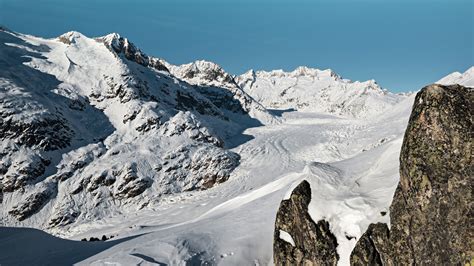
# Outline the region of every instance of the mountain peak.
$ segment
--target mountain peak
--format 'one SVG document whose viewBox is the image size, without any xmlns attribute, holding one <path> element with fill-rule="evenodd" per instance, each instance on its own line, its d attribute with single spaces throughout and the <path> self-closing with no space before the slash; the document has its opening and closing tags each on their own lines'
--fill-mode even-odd
<svg viewBox="0 0 474 266">
<path fill-rule="evenodd" d="M 268 71 L 261 70 L 256 72 L 256 75 L 262 77 L 275 77 L 279 78 L 292 77 L 292 78 L 305 76 L 308 77 L 323 79 L 326 78 L 332 78 L 336 80 L 342 79 L 342 77 L 332 70 L 328 69 L 322 70 L 305 66 L 300 66 L 291 71 L 288 72 L 281 69 L 274 70 Z M 251 71 L 249 71 L 241 76 L 244 76 Z"/>
<path fill-rule="evenodd" d="M 149 66 L 157 70 L 169 72 L 169 70 L 166 66 L 164 61 L 160 59 L 148 56 L 143 52 L 136 46 L 126 38 L 122 37 L 117 33 L 113 33 L 109 34 L 95 39 L 102 42 L 112 51 L 119 55 L 123 54 L 127 60 L 133 61 L 141 65 L 145 66 Z"/>
<path fill-rule="evenodd" d="M 104 42 L 105 43 L 111 46 L 119 46 L 119 39 L 123 38 L 117 33 L 111 33 L 104 36 L 97 38 L 103 40 Z M 127 41 L 128 43 L 128 40 Z"/>
<path fill-rule="evenodd" d="M 290 72 L 291 75 L 296 76 L 307 76 L 324 78 L 328 77 L 332 77 L 338 79 L 342 78 L 336 73 L 333 70 L 329 69 L 322 70 L 305 66 L 298 66 L 294 71 Z"/>
<path fill-rule="evenodd" d="M 219 84 L 235 85 L 233 77 L 229 74 L 219 65 L 215 63 L 208 61 L 202 60 L 198 60 L 190 63 L 177 66 L 170 66 L 172 74 L 180 78 L 186 79 L 190 83 L 198 85 L 205 84 L 209 84 L 215 82 Z"/>
<path fill-rule="evenodd" d="M 70 31 L 63 34 L 58 37 L 59 41 L 60 41 L 66 44 L 71 44 L 76 43 L 76 40 L 88 38 L 81 33 L 76 31 Z"/>
</svg>

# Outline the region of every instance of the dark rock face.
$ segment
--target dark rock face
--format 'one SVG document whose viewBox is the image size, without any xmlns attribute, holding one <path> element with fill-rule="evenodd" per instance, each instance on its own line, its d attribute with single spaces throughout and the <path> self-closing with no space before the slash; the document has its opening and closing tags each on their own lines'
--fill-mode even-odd
<svg viewBox="0 0 474 266">
<path fill-rule="evenodd" d="M 432 85 L 424 88 L 417 94 L 400 155 L 400 182 L 390 208 L 391 226 L 389 237 L 381 225 L 372 225 L 358 243 L 351 257 L 353 263 L 367 264 L 371 262 L 371 254 L 380 257 L 383 264 L 394 265 L 458 265 L 472 263 L 474 252 L 473 247 L 474 232 L 472 228 L 473 221 L 472 196 L 473 180 L 472 147 L 473 131 L 474 89 L 456 85 L 448 86 Z M 374 245 L 367 245 L 371 240 Z"/>
<path fill-rule="evenodd" d="M 216 116 L 221 118 L 226 119 L 219 111 L 218 109 L 214 108 L 213 104 L 208 100 L 202 100 L 200 101 L 187 92 L 180 92 L 178 91 L 176 95 L 177 109 L 181 110 L 185 110 L 196 111 L 201 114 L 206 115 Z"/>
<path fill-rule="evenodd" d="M 242 93 L 238 94 L 238 90 L 224 90 L 219 87 L 208 86 L 210 87 L 202 86 L 195 86 L 195 89 L 200 93 L 204 95 L 211 100 L 213 104 L 217 106 L 218 108 L 228 110 L 234 113 L 241 114 L 245 114 L 250 111 L 251 99 Z"/>
<path fill-rule="evenodd" d="M 50 151 L 67 147 L 70 143 L 73 133 L 67 124 L 67 122 L 58 115 L 51 115 L 51 117 L 47 117 L 40 121 L 34 121 L 30 123 L 24 123 L 20 121 L 13 121 L 7 118 L 5 119 L 0 118 L 0 139 L 15 139 L 19 145 L 25 145 L 29 147 L 36 146 L 46 151 Z"/>
<path fill-rule="evenodd" d="M 384 265 L 383 262 L 387 260 L 387 252 L 388 254 L 387 246 L 383 244 L 388 242 L 389 234 L 389 230 L 387 225 L 383 223 L 379 223 L 375 224 L 371 224 L 367 230 L 362 236 L 359 240 L 356 246 L 351 254 L 351 265 L 361 266 L 368 265 Z"/>
<path fill-rule="evenodd" d="M 313 221 L 308 213 L 308 205 L 311 199 L 311 193 L 310 184 L 306 181 L 302 181 L 293 191 L 290 199 L 282 201 L 277 214 L 275 226 L 273 250 L 274 252 L 274 263 L 277 265 L 336 265 L 339 258 L 336 249 L 338 244 L 336 238 L 330 231 L 328 222 L 322 219 L 316 223 Z M 293 239 L 294 245 L 280 238 L 280 231 L 288 233 Z"/>
</svg>

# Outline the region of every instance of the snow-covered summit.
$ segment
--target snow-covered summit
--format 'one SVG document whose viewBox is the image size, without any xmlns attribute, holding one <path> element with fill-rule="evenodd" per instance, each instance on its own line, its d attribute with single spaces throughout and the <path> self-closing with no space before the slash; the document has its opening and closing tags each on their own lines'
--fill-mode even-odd
<svg viewBox="0 0 474 266">
<path fill-rule="evenodd" d="M 194 85 L 207 85 L 211 84 L 219 86 L 225 85 L 230 86 L 234 85 L 235 83 L 231 75 L 224 71 L 222 67 L 215 63 L 203 60 L 199 60 L 194 62 L 177 66 L 167 64 L 173 74 L 178 77 L 185 79 L 190 83 Z"/>
<path fill-rule="evenodd" d="M 450 85 L 457 84 L 469 87 L 474 87 L 474 66 L 472 66 L 463 73 L 458 72 L 454 72 L 444 77 L 436 82 L 437 84 L 446 85 Z"/>
<path fill-rule="evenodd" d="M 290 72 L 286 72 L 280 69 L 278 70 L 266 71 L 262 70 L 258 71 L 250 70 L 241 76 L 241 77 L 245 76 L 252 75 L 252 71 L 256 76 L 269 78 L 270 77 L 276 77 L 280 78 L 289 77 L 295 77 L 304 76 L 317 78 L 322 79 L 326 78 L 331 77 L 335 79 L 341 79 L 341 77 L 331 69 L 319 70 L 321 69 L 312 68 L 305 66 L 299 66 L 294 70 Z"/>
<path fill-rule="evenodd" d="M 59 36 L 58 39 L 60 41 L 67 44 L 72 44 L 76 43 L 77 40 L 87 38 L 82 33 L 75 31 L 69 31 Z"/>
<path fill-rule="evenodd" d="M 294 71 L 286 72 L 282 70 L 266 71 L 255 71 L 251 70 L 237 77 L 236 80 L 240 87 L 258 101 L 268 108 L 290 108 L 298 110 L 322 112 L 338 115 L 354 117 L 367 117 L 379 114 L 405 98 L 407 96 L 391 93 L 379 86 L 375 80 L 370 80 L 362 82 L 344 79 L 333 71 L 329 69 L 323 70 L 305 67 L 298 67 Z"/>
</svg>

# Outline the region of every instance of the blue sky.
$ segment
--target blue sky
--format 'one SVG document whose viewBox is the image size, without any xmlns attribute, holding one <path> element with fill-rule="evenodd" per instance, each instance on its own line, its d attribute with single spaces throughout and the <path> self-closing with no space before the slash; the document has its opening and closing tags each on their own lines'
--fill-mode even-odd
<svg viewBox="0 0 474 266">
<path fill-rule="evenodd" d="M 98 36 L 113 32 L 117 32 L 128 38 L 148 54 L 165 59 L 174 64 L 185 63 L 199 59 L 205 59 L 219 64 L 232 74 L 240 74 L 251 68 L 268 70 L 277 69 L 291 70 L 301 65 L 324 69 L 331 68 L 344 77 L 355 80 L 375 79 L 384 87 L 394 91 L 416 90 L 454 71 L 464 71 L 474 64 L 474 9 L 472 0 L 315 0 L 311 1 L 255 0 L 202 0 L 198 1 L 184 0 L 136 0 L 132 1 L 116 0 L 0 0 L 0 24 L 16 31 L 47 37 L 54 37 L 71 30 L 77 30 L 89 36 Z"/>
</svg>

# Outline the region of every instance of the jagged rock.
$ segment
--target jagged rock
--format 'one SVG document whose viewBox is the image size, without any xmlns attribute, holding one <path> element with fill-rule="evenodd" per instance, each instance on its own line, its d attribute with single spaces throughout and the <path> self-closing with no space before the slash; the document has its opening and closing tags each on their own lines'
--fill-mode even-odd
<svg viewBox="0 0 474 266">
<path fill-rule="evenodd" d="M 179 148 L 166 154 L 163 158 L 163 164 L 154 167 L 161 177 L 160 185 L 167 188 L 164 193 L 171 193 L 194 190 L 208 189 L 219 183 L 226 181 L 229 177 L 232 171 L 238 166 L 240 158 L 238 154 L 215 147 L 211 145 L 207 145 L 200 147 L 193 145 L 179 147 Z"/>
<path fill-rule="evenodd" d="M 23 187 L 30 182 L 35 180 L 44 173 L 46 168 L 51 162 L 43 158 L 37 154 L 32 154 L 28 155 L 20 156 L 12 162 L 8 169 L 2 177 L 1 181 L 3 188 L 3 192 L 10 192 L 14 191 Z"/>
<path fill-rule="evenodd" d="M 138 92 L 134 90 L 133 89 L 129 84 L 125 83 L 120 83 L 120 84 L 115 81 L 113 77 L 111 77 L 105 76 L 104 78 L 108 86 L 108 90 L 105 93 L 104 97 L 109 99 L 114 98 L 119 98 L 121 103 L 126 103 L 130 101 L 130 100 L 137 99 L 139 96 Z"/>
<path fill-rule="evenodd" d="M 48 224 L 52 229 L 52 227 L 63 226 L 73 223 L 79 215 L 80 214 L 74 211 L 70 211 L 72 212 L 65 213 L 64 215 L 57 215 L 52 217 L 49 222 Z"/>
<path fill-rule="evenodd" d="M 252 104 L 251 98 L 246 95 L 242 92 L 236 89 L 232 91 L 228 89 L 229 90 L 222 90 L 222 88 L 217 87 L 195 86 L 196 90 L 208 98 L 212 100 L 213 104 L 219 108 L 228 110 L 234 113 L 243 114 L 247 113 L 251 109 L 250 105 Z"/>
<path fill-rule="evenodd" d="M 77 218 L 80 214 L 75 205 L 74 202 L 70 196 L 67 201 L 63 202 L 58 202 L 56 203 L 57 207 L 51 217 L 48 223 L 49 227 L 51 228 L 61 226 L 65 226 L 65 225 L 73 223 Z"/>
<path fill-rule="evenodd" d="M 137 131 L 145 133 L 153 129 L 159 128 L 159 127 L 162 123 L 160 119 L 160 117 L 149 117 L 144 123 L 140 125 L 135 128 Z"/>
<path fill-rule="evenodd" d="M 339 258 L 336 249 L 338 245 L 336 238 L 331 232 L 327 221 L 321 220 L 316 223 L 313 221 L 308 212 L 308 206 L 311 200 L 311 190 L 310 185 L 307 181 L 303 181 L 294 189 L 289 199 L 281 202 L 277 215 L 275 225 L 273 250 L 274 262 L 277 265 L 336 265 Z M 288 240 L 282 239 L 282 231 L 288 233 L 294 242 L 289 244 Z"/>
<path fill-rule="evenodd" d="M 103 171 L 103 172 L 96 176 L 92 176 L 94 177 L 90 178 L 90 181 L 88 185 L 88 189 L 86 189 L 90 192 L 95 190 L 101 186 L 108 186 L 114 183 L 115 181 L 115 177 L 111 176 L 109 176 L 107 171 Z"/>
<path fill-rule="evenodd" d="M 184 112 L 180 111 L 173 117 L 167 122 L 166 122 L 161 131 L 161 135 L 162 134 L 169 137 L 176 135 L 180 135 L 185 134 L 190 138 L 197 141 L 212 144 L 218 147 L 224 147 L 224 142 L 219 138 L 210 132 L 208 128 L 203 127 L 195 115 L 190 112 Z"/>
<path fill-rule="evenodd" d="M 131 164 L 124 166 L 122 170 L 114 174 L 118 176 L 119 181 L 114 195 L 119 198 L 129 198 L 137 196 L 144 192 L 147 188 L 151 186 L 152 181 L 149 179 L 144 177 L 140 177 L 137 173 L 137 163 L 131 163 Z"/>
<path fill-rule="evenodd" d="M 384 265 L 462 265 L 472 263 L 474 252 L 472 222 L 473 213 L 472 202 L 473 174 L 472 154 L 474 95 L 474 89 L 456 85 L 449 86 L 431 85 L 424 88 L 417 94 L 405 136 L 400 156 L 400 182 L 396 190 L 390 210 L 391 227 L 388 239 L 386 237 L 386 231 L 372 225 L 356 246 L 351 258 L 353 263 L 367 264 L 371 262 L 369 254 L 379 254 Z M 367 241 L 374 240 L 374 245 L 367 245 Z"/>
<path fill-rule="evenodd" d="M 113 50 L 118 54 L 122 54 L 129 60 L 137 63 L 143 66 L 153 68 L 157 70 L 169 72 L 168 68 L 167 68 L 162 60 L 148 56 L 139 49 L 132 43 L 126 38 L 121 37 L 119 34 L 113 33 L 97 40 L 104 42 L 106 46 Z"/>
<path fill-rule="evenodd" d="M 384 265 L 383 262 L 387 260 L 386 258 L 389 251 L 385 249 L 389 248 L 382 243 L 386 243 L 389 237 L 389 230 L 387 225 L 383 223 L 378 223 L 376 224 L 371 224 L 365 233 L 362 235 L 353 251 L 352 251 L 350 260 L 352 265 L 358 266 L 371 265 Z"/>
<path fill-rule="evenodd" d="M 42 184 L 39 189 L 31 194 L 21 202 L 17 205 L 12 208 L 9 212 L 9 214 L 15 217 L 20 221 L 24 220 L 28 218 L 35 213 L 42 209 L 42 208 L 51 198 L 57 190 L 57 184 L 52 182 L 53 183 Z"/>
<path fill-rule="evenodd" d="M 50 117 L 46 117 L 40 120 L 36 120 L 29 122 L 18 121 L 8 118 L 0 118 L 0 140 L 13 139 L 20 145 L 24 145 L 28 147 L 32 147 L 36 146 L 46 151 L 57 150 L 68 146 L 74 133 L 68 126 L 66 121 L 59 116 L 51 115 Z"/>
<path fill-rule="evenodd" d="M 218 109 L 213 108 L 213 107 L 212 103 L 208 100 L 202 101 L 199 100 L 194 97 L 190 93 L 184 92 L 185 93 L 177 91 L 176 96 L 177 108 L 181 110 L 189 110 L 193 111 L 194 110 L 198 112 L 203 115 L 206 115 L 217 116 L 223 119 L 226 119 L 221 112 L 220 113 Z"/>
</svg>

